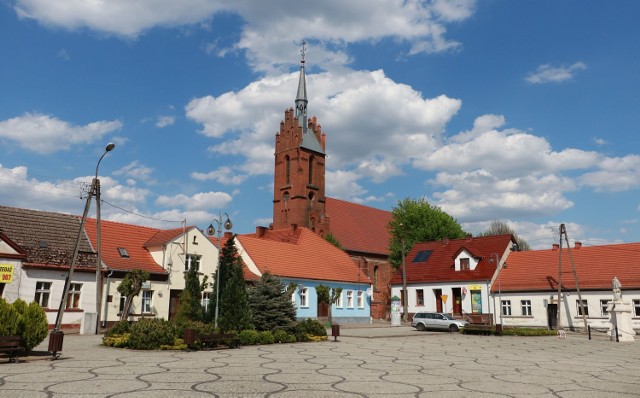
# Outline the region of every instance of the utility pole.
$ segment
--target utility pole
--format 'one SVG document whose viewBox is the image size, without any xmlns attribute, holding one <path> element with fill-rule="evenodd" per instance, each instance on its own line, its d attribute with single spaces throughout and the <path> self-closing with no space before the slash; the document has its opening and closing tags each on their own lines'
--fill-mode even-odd
<svg viewBox="0 0 640 398">
<path fill-rule="evenodd" d="M 584 326 L 584 332 L 586 332 L 588 328 L 588 323 L 586 319 L 586 313 L 581 295 L 581 292 L 579 287 L 579 283 L 576 270 L 569 243 L 567 232 L 564 223 L 561 226 L 561 238 L 563 232 L 564 234 L 566 243 L 572 269 L 572 272 L 574 279 L 578 296 L 579 304 L 582 315 Z"/>
<path fill-rule="evenodd" d="M 562 330 L 561 321 L 562 297 L 562 253 L 562 235 L 564 227 L 562 223 L 559 229 L 560 233 L 559 238 L 559 258 L 558 275 L 557 298 L 557 321 L 556 330 Z"/>
</svg>

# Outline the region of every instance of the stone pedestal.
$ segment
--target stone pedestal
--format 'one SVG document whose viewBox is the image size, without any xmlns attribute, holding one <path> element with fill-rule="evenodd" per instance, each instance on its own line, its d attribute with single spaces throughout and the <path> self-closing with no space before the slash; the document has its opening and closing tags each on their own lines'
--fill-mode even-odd
<svg viewBox="0 0 640 398">
<path fill-rule="evenodd" d="M 621 301 L 623 299 L 615 299 L 609 302 L 607 309 L 610 315 L 610 322 L 609 333 L 611 341 L 616 341 L 616 325 L 618 330 L 618 341 L 623 342 L 632 342 L 636 339 L 634 337 L 636 333 L 633 329 L 631 320 L 632 318 L 632 307 L 630 303 Z"/>
</svg>

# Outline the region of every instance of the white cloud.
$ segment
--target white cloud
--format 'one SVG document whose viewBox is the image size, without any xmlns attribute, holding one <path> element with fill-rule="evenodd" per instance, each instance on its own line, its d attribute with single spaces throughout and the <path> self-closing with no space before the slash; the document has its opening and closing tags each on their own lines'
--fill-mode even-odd
<svg viewBox="0 0 640 398">
<path fill-rule="evenodd" d="M 596 145 L 602 146 L 607 144 L 607 141 L 605 139 L 597 137 L 594 137 L 593 140 Z"/>
<path fill-rule="evenodd" d="M 142 164 L 136 160 L 117 170 L 112 173 L 117 176 L 120 175 L 149 183 L 154 183 L 157 181 L 151 177 L 152 172 L 153 174 L 153 169 Z"/>
<path fill-rule="evenodd" d="M 359 198 L 368 192 L 357 181 L 362 177 L 353 171 L 327 171 L 325 179 L 328 183 L 326 185 L 326 195 L 330 197 L 359 202 L 363 202 Z"/>
<path fill-rule="evenodd" d="M 524 79 L 531 84 L 556 83 L 573 79 L 575 72 L 579 70 L 583 70 L 587 69 L 587 65 L 582 62 L 577 62 L 569 66 L 553 66 L 549 64 L 539 65 L 535 72 L 532 72 Z"/>
<path fill-rule="evenodd" d="M 245 181 L 248 177 L 247 175 L 239 174 L 230 167 L 222 166 L 216 170 L 206 173 L 195 172 L 191 173 L 191 177 L 197 180 L 202 181 L 206 181 L 213 180 L 223 184 L 238 185 Z"/>
<path fill-rule="evenodd" d="M 16 117 L 0 122 L 0 138 L 15 142 L 23 148 L 41 154 L 50 154 L 62 150 L 67 150 L 73 145 L 89 144 L 98 140 L 105 135 L 118 130 L 122 127 L 122 123 L 116 120 L 112 121 L 99 121 L 90 123 L 83 126 L 76 126 L 52 116 L 38 113 L 26 113 L 21 116 Z"/>
<path fill-rule="evenodd" d="M 175 122 L 175 117 L 173 116 L 159 116 L 156 121 L 155 125 L 159 128 L 163 128 L 174 124 Z"/>
<path fill-rule="evenodd" d="M 628 155 L 623 157 L 605 158 L 598 164 L 599 170 L 583 174 L 580 178 L 580 182 L 586 186 L 592 187 L 598 191 L 622 191 L 640 187 L 640 155 Z"/>
<path fill-rule="evenodd" d="M 389 37 L 411 44 L 410 55 L 422 52 L 437 52 L 460 48 L 460 42 L 446 38 L 446 25 L 468 19 L 475 10 L 475 0 L 433 1 L 410 0 L 406 1 L 380 0 L 373 7 L 368 0 L 306 2 L 302 7 L 296 1 L 260 2 L 245 0 L 183 0 L 179 2 L 168 0 L 137 2 L 119 0 L 95 2 L 72 0 L 64 2 L 44 0 L 17 0 L 14 9 L 20 18 L 33 19 L 47 26 L 54 26 L 74 30 L 86 28 L 103 33 L 133 38 L 154 27 L 192 26 L 199 23 L 215 23 L 215 15 L 219 12 L 236 13 L 244 19 L 240 40 L 230 48 L 220 49 L 217 44 L 207 47 L 207 51 L 215 50 L 222 55 L 232 50 L 246 50 L 248 58 L 254 69 L 262 71 L 273 71 L 285 64 L 298 61 L 290 58 L 292 47 L 297 46 L 302 31 L 312 44 L 315 64 L 328 68 L 345 64 L 350 61 L 344 50 L 349 43 L 370 41 Z"/>
<path fill-rule="evenodd" d="M 65 49 L 61 49 L 57 54 L 57 57 L 66 61 L 70 60 L 70 57 L 68 53 Z"/>
<path fill-rule="evenodd" d="M 174 196 L 159 196 L 156 200 L 156 204 L 165 207 L 179 207 L 191 210 L 198 210 L 219 209 L 227 207 L 232 200 L 232 196 L 225 192 L 203 192 L 188 196 L 183 194 L 179 194 Z"/>
</svg>

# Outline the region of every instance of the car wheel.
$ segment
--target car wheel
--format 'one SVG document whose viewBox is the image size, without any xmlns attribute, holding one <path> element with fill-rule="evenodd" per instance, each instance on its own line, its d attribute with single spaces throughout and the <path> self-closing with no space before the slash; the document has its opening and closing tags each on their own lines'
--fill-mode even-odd
<svg viewBox="0 0 640 398">
<path fill-rule="evenodd" d="M 459 329 L 457 325 L 453 324 L 452 323 L 449 327 L 449 332 L 458 332 Z"/>
<path fill-rule="evenodd" d="M 425 325 L 421 323 L 418 323 L 416 327 L 417 329 L 417 330 L 421 331 L 425 331 L 426 329 Z"/>
</svg>

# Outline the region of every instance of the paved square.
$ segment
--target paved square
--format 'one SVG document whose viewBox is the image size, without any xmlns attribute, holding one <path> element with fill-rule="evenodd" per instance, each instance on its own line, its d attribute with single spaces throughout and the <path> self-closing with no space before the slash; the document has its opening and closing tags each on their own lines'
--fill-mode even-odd
<svg viewBox="0 0 640 398">
<path fill-rule="evenodd" d="M 387 328 L 344 329 L 338 342 L 306 343 L 242 347 L 238 349 L 194 352 L 138 351 L 101 347 L 97 336 L 65 335 L 63 357 L 55 362 L 41 356 L 32 356 L 17 364 L 0 361 L 0 397 L 6 397 L 211 397 L 459 397 L 640 397 L 640 343 L 612 343 L 602 334 L 589 341 L 586 336 L 570 333 L 566 339 L 551 337 L 468 336 L 459 334 L 419 332 L 407 327 Z M 35 350 L 46 350 L 48 340 Z"/>
</svg>

